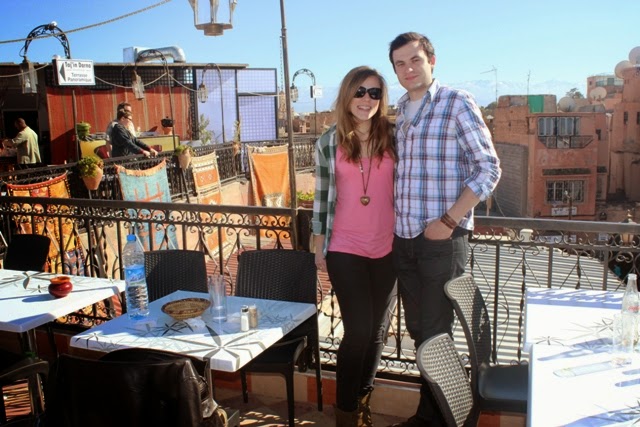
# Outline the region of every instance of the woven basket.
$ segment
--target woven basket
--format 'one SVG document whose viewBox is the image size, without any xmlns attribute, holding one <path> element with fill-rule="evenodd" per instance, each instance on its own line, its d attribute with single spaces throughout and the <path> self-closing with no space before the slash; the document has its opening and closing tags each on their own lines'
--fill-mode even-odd
<svg viewBox="0 0 640 427">
<path fill-rule="evenodd" d="M 167 303 L 162 306 L 161 310 L 176 320 L 183 320 L 200 316 L 210 305 L 210 301 L 202 298 L 185 298 L 187 299 L 178 300 Z"/>
</svg>

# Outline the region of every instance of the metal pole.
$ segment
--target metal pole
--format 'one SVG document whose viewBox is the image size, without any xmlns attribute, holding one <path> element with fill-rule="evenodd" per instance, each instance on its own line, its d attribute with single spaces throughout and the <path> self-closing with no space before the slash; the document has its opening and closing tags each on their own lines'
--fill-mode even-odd
<svg viewBox="0 0 640 427">
<path fill-rule="evenodd" d="M 317 124 L 317 109 L 316 98 L 314 95 L 314 134 L 316 137 L 318 133 Z"/>
<path fill-rule="evenodd" d="M 165 70 L 169 83 L 168 90 L 169 88 L 169 93 L 170 111 L 172 123 L 172 139 L 174 150 L 176 149 L 175 131 L 175 127 L 176 123 L 175 122 L 174 111 L 172 91 L 172 81 L 168 65 L 165 57 L 161 53 L 161 58 L 164 64 Z"/>
<path fill-rule="evenodd" d="M 297 249 L 298 236 L 297 235 L 297 218 L 295 170 L 295 156 L 293 140 L 293 125 L 291 103 L 291 97 L 289 79 L 288 51 L 287 44 L 285 12 L 284 0 L 280 0 L 281 22 L 281 30 L 283 57 L 285 97 L 287 116 L 288 149 L 289 167 L 290 192 L 291 220 L 291 242 L 293 249 Z"/>
<path fill-rule="evenodd" d="M 75 137 L 75 157 L 76 163 L 80 158 L 80 140 L 77 131 L 76 123 L 77 121 L 77 110 L 76 99 L 75 88 L 72 88 L 72 110 L 73 130 Z"/>
<path fill-rule="evenodd" d="M 220 68 L 217 64 L 214 64 L 217 70 L 218 76 L 219 76 L 220 88 L 220 93 L 221 115 L 222 137 L 222 143 L 226 143 L 225 132 L 224 107 L 223 94 L 223 85 L 222 74 Z"/>
</svg>

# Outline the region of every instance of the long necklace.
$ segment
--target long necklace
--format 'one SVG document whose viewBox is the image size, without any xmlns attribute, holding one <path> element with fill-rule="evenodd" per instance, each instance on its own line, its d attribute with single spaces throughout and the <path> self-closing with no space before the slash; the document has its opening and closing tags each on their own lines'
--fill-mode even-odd
<svg viewBox="0 0 640 427">
<path fill-rule="evenodd" d="M 370 198 L 367 194 L 367 190 L 369 185 L 372 165 L 372 159 L 370 158 L 366 181 L 365 182 L 363 163 L 361 157 L 359 160 L 359 168 L 361 175 L 364 195 L 360 197 L 360 201 L 363 206 L 367 206 L 370 202 Z"/>
</svg>

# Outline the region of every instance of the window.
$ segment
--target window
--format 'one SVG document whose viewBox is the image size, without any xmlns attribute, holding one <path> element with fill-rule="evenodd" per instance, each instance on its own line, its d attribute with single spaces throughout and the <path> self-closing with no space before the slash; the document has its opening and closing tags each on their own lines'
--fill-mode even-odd
<svg viewBox="0 0 640 427">
<path fill-rule="evenodd" d="M 544 117 L 538 119 L 538 136 L 552 136 L 556 135 L 563 136 L 572 136 L 579 135 L 580 125 L 580 118 L 576 117 Z"/>
<path fill-rule="evenodd" d="M 555 135 L 555 118 L 551 117 L 547 117 L 543 118 L 538 118 L 538 135 L 543 136 L 551 136 Z"/>
<path fill-rule="evenodd" d="M 584 180 L 564 180 L 562 181 L 547 181 L 547 194 L 546 198 L 548 203 L 556 202 L 563 203 L 567 202 L 567 195 L 571 196 L 574 203 L 579 202 L 584 202 Z"/>
<path fill-rule="evenodd" d="M 636 117 L 636 124 L 639 124 L 640 126 L 640 112 L 637 112 Z"/>
<path fill-rule="evenodd" d="M 602 139 L 601 136 L 601 129 L 596 129 L 596 133 L 598 141 L 600 141 Z M 639 113 L 639 117 L 640 119 L 640 115 Z"/>
<path fill-rule="evenodd" d="M 578 135 L 577 128 L 579 124 L 579 118 L 567 117 L 557 117 L 557 135 L 563 136 L 567 136 Z"/>
<path fill-rule="evenodd" d="M 624 112 L 623 117 L 623 123 L 626 125 L 628 122 L 628 112 Z"/>
</svg>

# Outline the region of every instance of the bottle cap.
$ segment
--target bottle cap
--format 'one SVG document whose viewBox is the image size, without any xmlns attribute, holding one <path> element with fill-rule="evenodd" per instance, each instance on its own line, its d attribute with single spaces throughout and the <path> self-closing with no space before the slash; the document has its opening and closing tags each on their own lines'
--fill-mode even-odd
<svg viewBox="0 0 640 427">
<path fill-rule="evenodd" d="M 249 311 L 249 307 L 246 305 L 245 305 L 241 307 L 241 312 L 247 312 Z"/>
<path fill-rule="evenodd" d="M 136 238 L 135 234 L 129 234 L 127 235 L 127 239 L 128 243 L 130 241 L 135 241 L 136 239 Z"/>
</svg>

